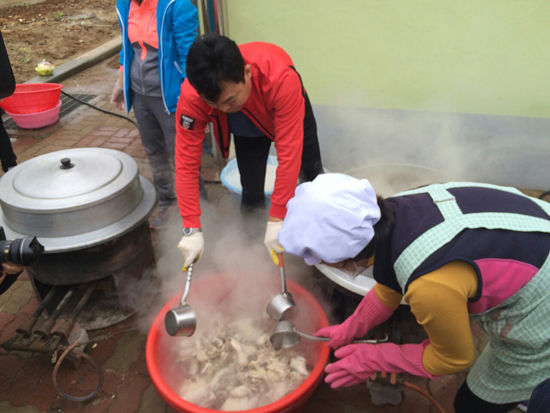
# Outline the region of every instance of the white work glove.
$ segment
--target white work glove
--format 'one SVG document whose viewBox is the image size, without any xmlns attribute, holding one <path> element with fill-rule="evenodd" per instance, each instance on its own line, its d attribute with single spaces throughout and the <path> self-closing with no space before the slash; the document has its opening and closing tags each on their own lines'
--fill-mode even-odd
<svg viewBox="0 0 550 413">
<path fill-rule="evenodd" d="M 284 252 L 284 249 L 278 240 L 278 234 L 281 229 L 283 225 L 283 221 L 275 222 L 268 221 L 264 241 L 264 243 L 274 262 L 278 264 L 278 260 L 275 262 L 276 254 Z"/>
<path fill-rule="evenodd" d="M 184 268 L 187 269 L 190 265 L 198 260 L 204 251 L 204 240 L 202 232 L 198 232 L 192 234 L 188 236 L 183 236 L 178 245 L 178 249 L 183 253 L 181 254 L 185 257 Z"/>
<path fill-rule="evenodd" d="M 125 110 L 124 92 L 121 86 L 120 87 L 119 79 L 117 79 L 117 80 L 114 87 L 112 91 L 110 102 L 114 104 L 117 109 L 121 110 Z"/>
</svg>

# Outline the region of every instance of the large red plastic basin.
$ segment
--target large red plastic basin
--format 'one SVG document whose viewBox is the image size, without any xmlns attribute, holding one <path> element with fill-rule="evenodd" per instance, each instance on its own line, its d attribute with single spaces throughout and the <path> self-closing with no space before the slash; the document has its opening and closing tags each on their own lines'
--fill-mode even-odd
<svg viewBox="0 0 550 413">
<path fill-rule="evenodd" d="M 53 83 L 39 83 L 35 84 L 17 84 L 14 94 L 0 102 L 0 107 L 11 114 L 33 114 L 46 111 L 55 108 L 60 100 L 62 85 Z"/>
<path fill-rule="evenodd" d="M 170 347 L 171 340 L 177 340 L 194 339 L 186 337 L 171 337 L 165 332 L 164 321 L 166 312 L 178 306 L 181 298 L 181 292 L 167 303 L 156 317 L 150 330 L 146 345 L 146 362 L 152 381 L 163 400 L 173 409 L 178 412 L 193 413 L 201 413 L 216 412 L 216 410 L 199 407 L 180 398 L 168 384 L 168 377 L 174 374 L 166 371 L 165 365 L 174 365 Z M 308 346 L 308 354 L 316 353 L 316 360 L 313 364 L 313 371 L 299 387 L 286 396 L 273 403 L 255 409 L 240 411 L 250 413 L 295 413 L 303 410 L 307 401 L 320 383 L 324 375 L 324 369 L 329 357 L 329 350 L 325 343 L 309 341 L 302 339 L 300 346 L 304 345 Z M 287 279 L 287 287 L 296 301 L 299 314 L 309 313 L 306 323 L 308 332 L 313 332 L 320 328 L 328 326 L 328 320 L 319 302 L 306 290 L 295 282 Z M 200 316 L 201 312 L 191 300 L 191 297 L 201 296 L 202 301 L 210 299 L 210 305 L 214 306 L 220 302 L 211 292 L 211 288 L 219 288 L 220 284 L 228 280 L 229 275 L 223 274 L 202 279 L 192 284 L 188 303 L 197 311 L 197 329 L 200 325 Z M 304 329 L 304 326 L 300 326 L 297 319 L 296 324 L 299 329 Z"/>
</svg>

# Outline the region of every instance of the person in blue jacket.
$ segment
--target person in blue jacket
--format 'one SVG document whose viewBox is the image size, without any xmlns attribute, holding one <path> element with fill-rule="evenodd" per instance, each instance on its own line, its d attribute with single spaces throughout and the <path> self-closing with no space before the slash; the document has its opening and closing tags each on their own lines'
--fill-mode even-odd
<svg viewBox="0 0 550 413">
<path fill-rule="evenodd" d="M 175 127 L 175 113 L 180 91 L 181 84 L 185 78 L 185 69 L 187 53 L 197 34 L 198 20 L 197 8 L 188 0 L 117 0 L 117 11 L 122 37 L 122 48 L 120 54 L 120 74 L 112 93 L 111 100 L 119 110 L 124 110 L 128 113 L 133 106 L 141 137 L 152 170 L 154 183 L 159 195 L 159 213 L 151 223 L 153 229 L 162 229 L 167 226 L 169 217 L 179 217 L 174 183 Z"/>
</svg>

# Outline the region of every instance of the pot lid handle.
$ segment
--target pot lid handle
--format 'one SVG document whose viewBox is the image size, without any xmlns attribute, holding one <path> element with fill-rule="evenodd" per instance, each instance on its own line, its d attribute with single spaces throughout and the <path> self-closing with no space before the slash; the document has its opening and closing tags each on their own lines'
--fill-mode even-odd
<svg viewBox="0 0 550 413">
<path fill-rule="evenodd" d="M 69 169 L 75 166 L 72 164 L 70 158 L 64 158 L 62 159 L 61 160 L 61 164 L 60 169 Z"/>
</svg>

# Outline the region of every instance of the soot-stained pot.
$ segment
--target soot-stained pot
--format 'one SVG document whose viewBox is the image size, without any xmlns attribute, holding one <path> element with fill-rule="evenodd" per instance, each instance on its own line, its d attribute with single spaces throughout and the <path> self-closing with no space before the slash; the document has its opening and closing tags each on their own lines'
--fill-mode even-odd
<svg viewBox="0 0 550 413">
<path fill-rule="evenodd" d="M 100 148 L 76 148 L 45 154 L 22 163 L 5 174 L 0 181 L 0 224 L 4 227 L 7 238 L 17 238 L 27 236 L 36 236 L 45 248 L 45 254 L 67 252 L 93 247 L 122 236 L 140 225 L 149 217 L 157 203 L 157 195 L 153 185 L 149 180 L 139 175 L 137 164 L 133 158 L 120 151 Z"/>
</svg>

